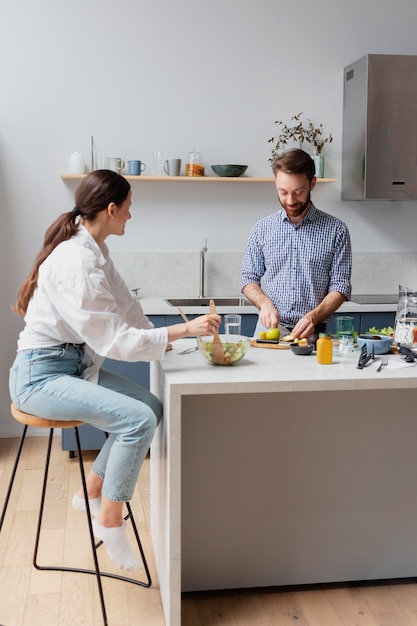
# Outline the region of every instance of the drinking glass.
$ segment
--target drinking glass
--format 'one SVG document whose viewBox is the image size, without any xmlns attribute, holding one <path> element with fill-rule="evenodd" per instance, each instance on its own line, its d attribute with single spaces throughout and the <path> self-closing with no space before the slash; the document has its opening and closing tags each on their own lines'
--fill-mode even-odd
<svg viewBox="0 0 417 626">
<path fill-rule="evenodd" d="M 224 316 L 225 335 L 241 335 L 241 315 L 237 314 L 228 314 Z"/>
<path fill-rule="evenodd" d="M 346 356 L 352 352 L 353 352 L 354 348 L 354 340 L 352 336 L 346 335 L 342 335 L 340 336 L 339 345 L 339 353 L 344 356 Z"/>
<path fill-rule="evenodd" d="M 163 165 L 164 161 L 163 154 L 161 151 L 153 151 L 152 154 L 154 170 L 154 175 L 157 176 L 162 176 L 163 174 Z"/>
<path fill-rule="evenodd" d="M 353 336 L 354 328 L 354 318 L 349 316 L 336 316 L 335 324 L 336 328 L 336 337 L 339 338 L 343 336 Z"/>
</svg>

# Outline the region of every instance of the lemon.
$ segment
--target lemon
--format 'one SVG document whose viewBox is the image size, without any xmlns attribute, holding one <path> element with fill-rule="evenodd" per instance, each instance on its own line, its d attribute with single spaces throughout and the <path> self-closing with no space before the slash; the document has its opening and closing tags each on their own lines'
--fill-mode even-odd
<svg viewBox="0 0 417 626">
<path fill-rule="evenodd" d="M 278 328 L 273 328 L 266 331 L 266 339 L 271 340 L 279 340 L 280 338 L 280 332 Z"/>
<path fill-rule="evenodd" d="M 260 331 L 259 334 L 259 338 L 262 339 L 266 339 L 266 333 L 267 335 L 266 331 Z"/>
</svg>

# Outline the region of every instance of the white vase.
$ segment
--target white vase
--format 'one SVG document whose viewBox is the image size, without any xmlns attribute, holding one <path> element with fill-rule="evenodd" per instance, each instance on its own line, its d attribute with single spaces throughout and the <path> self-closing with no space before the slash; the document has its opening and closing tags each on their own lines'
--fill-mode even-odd
<svg viewBox="0 0 417 626">
<path fill-rule="evenodd" d="M 324 178 L 324 156 L 320 153 L 318 153 L 315 151 L 312 156 L 313 160 L 315 164 L 316 176 L 318 178 Z"/>
<path fill-rule="evenodd" d="M 75 174 L 84 174 L 85 168 L 85 164 L 84 160 L 82 156 L 79 152 L 75 152 L 71 154 L 69 161 L 69 167 L 70 173 Z"/>
</svg>

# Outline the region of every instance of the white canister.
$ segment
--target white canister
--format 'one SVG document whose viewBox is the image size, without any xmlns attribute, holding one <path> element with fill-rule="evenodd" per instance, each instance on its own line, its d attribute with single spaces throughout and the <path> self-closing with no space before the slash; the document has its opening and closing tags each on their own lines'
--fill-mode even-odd
<svg viewBox="0 0 417 626">
<path fill-rule="evenodd" d="M 73 152 L 70 157 L 69 162 L 69 167 L 70 173 L 75 174 L 84 174 L 85 168 L 85 164 L 84 160 L 82 156 L 79 152 Z"/>
</svg>

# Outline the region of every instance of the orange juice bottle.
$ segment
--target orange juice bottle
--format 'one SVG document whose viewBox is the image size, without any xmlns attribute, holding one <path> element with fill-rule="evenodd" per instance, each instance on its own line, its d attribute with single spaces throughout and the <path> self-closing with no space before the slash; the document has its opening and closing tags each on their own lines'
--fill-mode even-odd
<svg viewBox="0 0 417 626">
<path fill-rule="evenodd" d="M 321 364 L 331 364 L 333 355 L 333 347 L 330 335 L 326 333 L 320 333 L 319 338 L 316 345 L 317 357 L 317 362 Z"/>
</svg>

